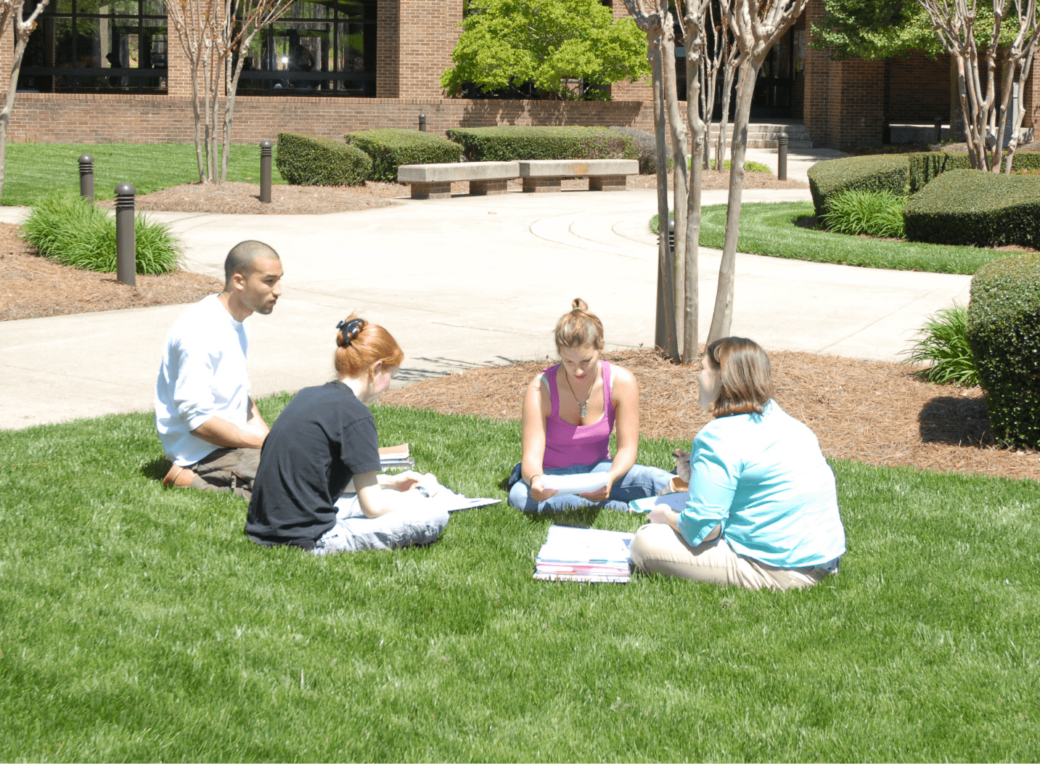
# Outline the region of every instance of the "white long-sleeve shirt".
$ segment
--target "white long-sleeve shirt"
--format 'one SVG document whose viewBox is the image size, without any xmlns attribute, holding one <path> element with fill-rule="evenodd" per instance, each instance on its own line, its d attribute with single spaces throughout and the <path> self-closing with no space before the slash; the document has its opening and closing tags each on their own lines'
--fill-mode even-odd
<svg viewBox="0 0 1040 768">
<path fill-rule="evenodd" d="M 203 299 L 184 312 L 169 331 L 157 381 L 155 399 L 156 425 L 166 456 L 177 465 L 186 466 L 196 463 L 219 447 L 190 433 L 214 416 L 243 427 L 247 424 L 250 407 L 250 386 L 246 363 L 248 340 L 244 324 L 235 320 L 219 300 L 217 293 Z"/>
</svg>

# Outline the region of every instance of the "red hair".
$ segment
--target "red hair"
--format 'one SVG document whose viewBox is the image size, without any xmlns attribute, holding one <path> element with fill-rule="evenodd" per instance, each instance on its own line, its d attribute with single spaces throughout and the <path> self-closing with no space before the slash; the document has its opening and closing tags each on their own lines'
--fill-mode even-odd
<svg viewBox="0 0 1040 768">
<path fill-rule="evenodd" d="M 334 357 L 335 368 L 339 376 L 357 377 L 377 362 L 382 362 L 385 368 L 397 368 L 403 362 L 404 354 L 392 335 L 382 327 L 366 321 L 353 314 L 340 324 L 337 336 L 337 347 Z"/>
</svg>

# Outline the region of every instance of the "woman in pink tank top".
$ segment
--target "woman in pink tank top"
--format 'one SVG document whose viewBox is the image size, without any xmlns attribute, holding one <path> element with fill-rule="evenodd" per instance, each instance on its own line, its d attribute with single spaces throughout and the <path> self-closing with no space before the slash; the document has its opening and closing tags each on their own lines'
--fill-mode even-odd
<svg viewBox="0 0 1040 768">
<path fill-rule="evenodd" d="M 668 471 L 636 464 L 639 430 L 639 395 L 637 383 L 628 370 L 599 359 L 604 344 L 602 324 L 580 298 L 575 300 L 571 311 L 563 316 L 556 326 L 555 339 L 561 362 L 545 371 L 531 382 L 524 397 L 522 431 L 522 459 L 510 477 L 509 504 L 525 512 L 550 512 L 590 505 L 627 510 L 629 501 L 662 493 L 673 476 Z M 555 477 L 594 474 L 597 488 L 579 494 L 552 489 Z M 609 449 L 610 434 L 616 430 L 617 453 L 612 459 Z"/>
</svg>

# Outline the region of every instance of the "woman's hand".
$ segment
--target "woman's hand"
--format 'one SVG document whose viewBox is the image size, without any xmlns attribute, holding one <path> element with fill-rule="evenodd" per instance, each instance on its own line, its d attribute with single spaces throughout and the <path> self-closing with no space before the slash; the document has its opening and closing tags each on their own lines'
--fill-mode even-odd
<svg viewBox="0 0 1040 768">
<path fill-rule="evenodd" d="M 538 474 L 532 478 L 530 485 L 530 490 L 529 494 L 530 498 L 537 502 L 540 502 L 557 495 L 558 491 L 544 488 L 542 483 L 544 475 Z"/>
<path fill-rule="evenodd" d="M 664 524 L 671 525 L 674 529 L 677 525 L 672 521 L 677 520 L 677 514 L 670 506 L 663 504 L 659 504 L 651 510 L 648 516 L 648 522 L 655 524 Z"/>
<path fill-rule="evenodd" d="M 614 479 L 613 477 L 609 477 L 606 485 L 602 488 L 595 491 L 587 492 L 578 495 L 582 497 L 594 502 L 601 502 L 609 499 Z"/>
<path fill-rule="evenodd" d="M 421 474 L 412 470 L 408 470 L 391 476 L 386 476 L 387 480 L 383 485 L 387 488 L 395 491 L 404 492 L 410 489 L 424 480 L 424 476 Z"/>
</svg>

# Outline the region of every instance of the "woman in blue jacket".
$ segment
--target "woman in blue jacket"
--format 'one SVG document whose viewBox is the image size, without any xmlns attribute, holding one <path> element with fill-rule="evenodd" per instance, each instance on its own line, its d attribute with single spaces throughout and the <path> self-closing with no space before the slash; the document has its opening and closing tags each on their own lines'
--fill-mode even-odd
<svg viewBox="0 0 1040 768">
<path fill-rule="evenodd" d="M 634 539 L 630 553 L 637 570 L 753 589 L 807 588 L 837 570 L 839 558 L 845 551 L 845 535 L 838 508 L 834 475 L 821 452 L 818 441 L 810 429 L 781 410 L 774 400 L 769 361 L 764 351 L 751 340 L 731 336 L 709 344 L 701 364 L 699 404 L 715 416 L 695 437 L 690 463 L 690 493 L 681 512 L 659 504 Z"/>
</svg>

